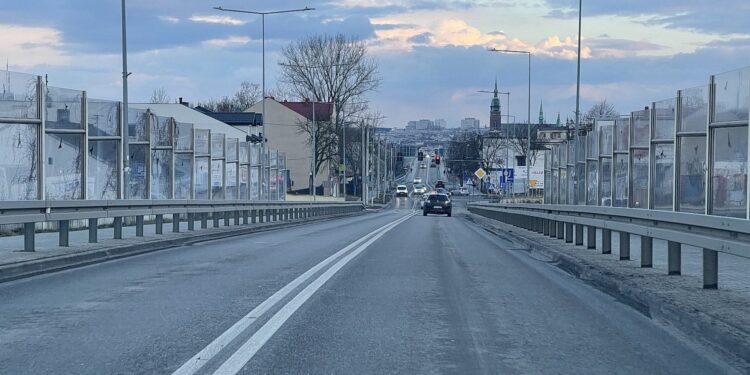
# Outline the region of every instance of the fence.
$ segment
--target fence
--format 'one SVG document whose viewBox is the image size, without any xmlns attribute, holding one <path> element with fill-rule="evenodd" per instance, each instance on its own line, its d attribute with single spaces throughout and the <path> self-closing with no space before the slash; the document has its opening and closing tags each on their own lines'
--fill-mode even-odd
<svg viewBox="0 0 750 375">
<path fill-rule="evenodd" d="M 0 71 L 0 75 L 5 77 L 0 94 L 0 201 L 150 199 L 185 199 L 270 201 L 285 200 L 288 182 L 285 155 L 257 144 L 226 136 L 218 130 L 196 129 L 193 124 L 177 122 L 176 118 L 160 116 L 150 110 L 128 109 L 128 126 L 123 126 L 123 107 L 121 103 L 87 98 L 87 92 L 48 86 L 40 76 Z"/>
</svg>

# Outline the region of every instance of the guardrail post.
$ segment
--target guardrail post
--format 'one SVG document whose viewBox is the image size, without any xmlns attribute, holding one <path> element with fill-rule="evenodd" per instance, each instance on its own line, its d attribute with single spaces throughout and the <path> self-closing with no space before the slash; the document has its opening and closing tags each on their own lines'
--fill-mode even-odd
<svg viewBox="0 0 750 375">
<path fill-rule="evenodd" d="M 571 223 L 565 223 L 565 231 L 564 238 L 566 243 L 573 243 L 573 224 Z"/>
<path fill-rule="evenodd" d="M 179 233 L 180 231 L 180 214 L 173 214 L 172 216 L 173 230 L 171 230 L 175 233 Z"/>
<path fill-rule="evenodd" d="M 669 241 L 668 244 L 668 275 L 681 275 L 681 244 L 677 242 Z"/>
<path fill-rule="evenodd" d="M 267 209 L 266 211 L 265 209 L 266 215 L 266 221 L 268 222 L 272 222 L 272 214 L 273 210 L 271 209 Z"/>
<path fill-rule="evenodd" d="M 584 230 L 584 226 L 580 224 L 576 224 L 575 227 L 575 245 L 579 246 L 583 246 L 584 242 L 583 234 Z"/>
<path fill-rule="evenodd" d="M 651 268 L 653 265 L 653 238 L 646 236 L 641 236 L 641 268 Z"/>
<path fill-rule="evenodd" d="M 98 241 L 98 219 L 96 218 L 89 218 L 88 221 L 89 243 L 97 243 Z"/>
<path fill-rule="evenodd" d="M 31 223 L 24 223 L 23 227 L 24 229 L 24 252 L 35 252 L 35 223 Z"/>
<path fill-rule="evenodd" d="M 207 229 L 208 225 L 208 213 L 204 212 L 205 213 L 201 213 L 201 229 Z"/>
<path fill-rule="evenodd" d="M 249 224 L 249 212 L 248 210 L 244 210 L 242 211 L 243 221 L 243 225 L 245 225 Z"/>
<path fill-rule="evenodd" d="M 251 223 L 254 224 L 257 222 L 258 214 L 258 210 L 251 210 L 250 213 Z"/>
<path fill-rule="evenodd" d="M 703 289 L 718 289 L 718 252 L 713 250 L 703 248 Z"/>
<path fill-rule="evenodd" d="M 550 219 L 548 224 L 549 226 L 549 234 L 548 232 L 549 237 L 554 238 L 556 238 L 557 225 L 556 221 Z"/>
<path fill-rule="evenodd" d="M 541 219 L 542 221 L 542 234 L 545 236 L 549 236 L 550 234 L 550 229 L 552 221 L 547 219 Z"/>
<path fill-rule="evenodd" d="M 587 229 L 587 248 L 590 249 L 596 249 L 596 234 L 597 230 L 596 227 L 592 226 L 588 226 Z"/>
<path fill-rule="evenodd" d="M 163 234 L 163 214 L 157 214 L 155 218 L 155 233 L 161 235 L 159 234 Z"/>
<path fill-rule="evenodd" d="M 565 222 L 559 221 L 557 221 L 556 238 L 559 239 L 564 239 L 565 229 Z"/>
<path fill-rule="evenodd" d="M 113 220 L 113 235 L 114 239 L 122 239 L 123 218 L 121 217 L 115 217 Z"/>
<path fill-rule="evenodd" d="M 630 233 L 624 232 L 620 232 L 620 237 L 619 241 L 620 251 L 619 260 L 630 260 Z"/>
<path fill-rule="evenodd" d="M 59 232 L 59 246 L 64 247 L 68 247 L 69 245 L 69 231 L 70 233 L 69 224 L 69 220 L 61 220 L 58 222 Z"/>
<path fill-rule="evenodd" d="M 194 231 L 195 229 L 195 214 L 193 213 L 187 213 L 188 231 Z"/>
<path fill-rule="evenodd" d="M 240 224 L 240 211 L 236 210 L 234 212 L 234 224 L 235 226 L 239 226 Z"/>
<path fill-rule="evenodd" d="M 218 228 L 220 225 L 220 216 L 219 212 L 213 212 L 212 215 L 213 226 L 214 228 Z"/>
<path fill-rule="evenodd" d="M 602 229 L 602 254 L 611 254 L 612 252 L 611 239 L 612 241 L 611 229 L 603 228 Z"/>
<path fill-rule="evenodd" d="M 136 216 L 136 236 L 139 237 L 143 237 L 144 235 L 144 217 L 143 215 L 140 215 Z"/>
<path fill-rule="evenodd" d="M 224 220 L 224 226 L 230 226 L 230 212 L 226 211 L 222 213 Z"/>
</svg>

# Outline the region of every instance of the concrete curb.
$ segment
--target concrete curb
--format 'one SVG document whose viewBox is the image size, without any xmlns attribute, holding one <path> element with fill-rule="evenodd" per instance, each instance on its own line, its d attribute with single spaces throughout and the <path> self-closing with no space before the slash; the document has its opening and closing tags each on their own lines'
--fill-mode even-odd
<svg viewBox="0 0 750 375">
<path fill-rule="evenodd" d="M 673 328 L 683 335 L 715 350 L 731 366 L 743 373 L 750 374 L 750 332 L 748 328 L 709 314 L 694 307 L 683 306 L 628 279 L 620 278 L 617 272 L 592 266 L 581 261 L 567 254 L 553 245 L 540 243 L 538 239 L 530 237 L 536 234 L 474 213 L 467 213 L 467 219 L 477 224 L 489 232 L 501 238 L 527 246 L 530 253 L 535 253 L 549 259 L 555 266 L 580 279 L 638 311 L 649 318 Z M 492 225 L 481 222 L 492 220 Z"/>
<path fill-rule="evenodd" d="M 0 266 L 0 283 L 81 267 L 108 261 L 201 242 L 275 230 L 299 226 L 310 223 L 323 221 L 338 218 L 363 215 L 363 211 L 355 214 L 332 215 L 286 222 L 240 225 L 233 227 L 224 227 L 220 230 L 203 229 L 192 232 L 182 232 L 180 237 L 166 239 L 154 236 L 150 241 L 134 244 L 124 244 L 120 246 L 115 246 L 21 262 L 13 263 Z"/>
</svg>

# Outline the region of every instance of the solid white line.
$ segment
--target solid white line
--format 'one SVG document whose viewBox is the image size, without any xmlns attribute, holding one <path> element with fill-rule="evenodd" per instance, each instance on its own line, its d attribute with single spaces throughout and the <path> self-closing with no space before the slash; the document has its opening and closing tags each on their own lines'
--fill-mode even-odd
<svg viewBox="0 0 750 375">
<path fill-rule="evenodd" d="M 275 314 L 259 329 L 225 362 L 213 373 L 222 375 L 227 374 L 236 375 L 292 315 L 324 284 L 349 262 L 361 253 L 382 236 L 402 222 L 414 215 L 407 215 L 409 216 L 379 232 L 359 247 L 345 256 L 332 266 L 306 287 Z"/>
<path fill-rule="evenodd" d="M 187 361 L 178 369 L 172 375 L 191 375 L 199 371 L 202 367 L 235 339 L 259 318 L 276 304 L 326 266 L 347 252 L 381 232 L 389 229 L 412 216 L 407 215 L 380 227 L 347 246 L 319 263 L 292 281 L 256 307 L 218 337 L 198 353 Z"/>
</svg>

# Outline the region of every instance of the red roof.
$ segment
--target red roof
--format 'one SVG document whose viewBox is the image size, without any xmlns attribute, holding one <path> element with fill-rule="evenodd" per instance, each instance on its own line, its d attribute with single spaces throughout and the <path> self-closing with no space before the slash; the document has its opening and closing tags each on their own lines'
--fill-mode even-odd
<svg viewBox="0 0 750 375">
<path fill-rule="evenodd" d="M 313 120 L 313 102 L 308 101 L 304 102 L 286 102 L 279 102 L 281 104 L 311 121 Z M 315 102 L 315 121 L 330 121 L 332 117 L 333 107 L 333 103 Z"/>
</svg>

